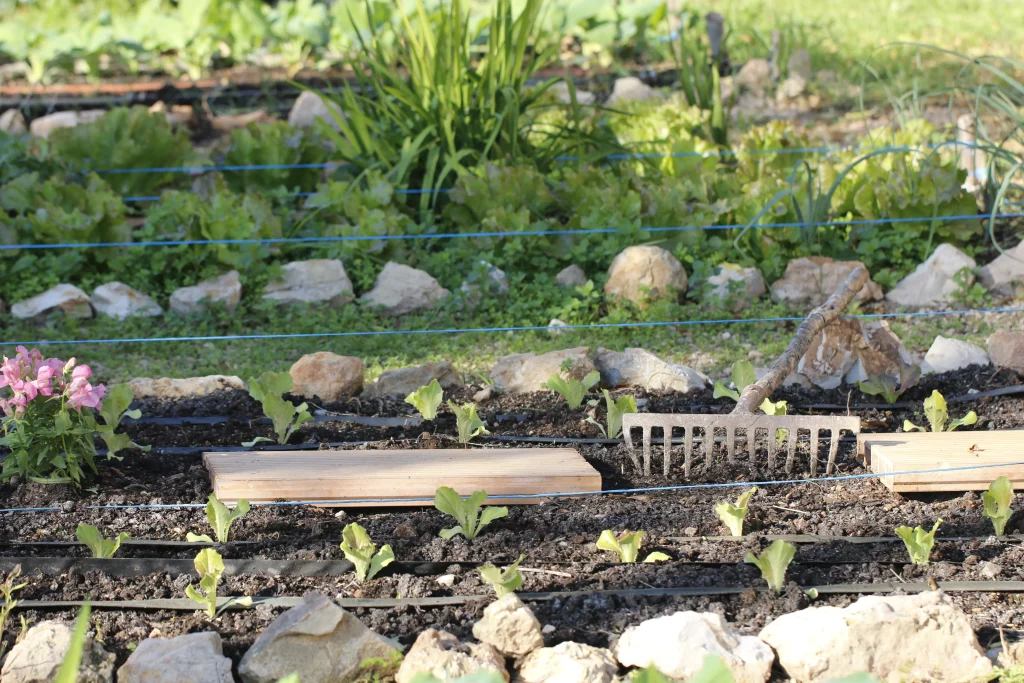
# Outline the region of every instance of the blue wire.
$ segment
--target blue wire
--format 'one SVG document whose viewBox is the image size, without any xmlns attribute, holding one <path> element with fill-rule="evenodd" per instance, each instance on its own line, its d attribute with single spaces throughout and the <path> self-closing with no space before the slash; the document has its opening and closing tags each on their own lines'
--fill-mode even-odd
<svg viewBox="0 0 1024 683">
<path fill-rule="evenodd" d="M 446 193 L 451 192 L 451 188 L 431 188 L 426 189 L 401 189 L 393 190 L 394 194 L 403 195 L 412 195 L 433 194 Z M 162 198 L 158 195 L 150 195 L 148 196 L 126 196 L 122 198 L 124 202 L 142 203 L 145 202 L 156 202 Z M 316 192 L 297 192 L 286 195 L 289 197 L 308 197 L 313 196 Z"/>
<path fill-rule="evenodd" d="M 322 163 L 305 163 L 283 164 L 225 165 L 169 167 L 124 168 L 104 169 L 95 172 L 102 174 L 132 174 L 155 173 L 177 173 L 198 174 L 220 171 L 245 171 L 307 169 L 322 169 L 347 165 L 347 162 L 324 162 Z"/>
</svg>

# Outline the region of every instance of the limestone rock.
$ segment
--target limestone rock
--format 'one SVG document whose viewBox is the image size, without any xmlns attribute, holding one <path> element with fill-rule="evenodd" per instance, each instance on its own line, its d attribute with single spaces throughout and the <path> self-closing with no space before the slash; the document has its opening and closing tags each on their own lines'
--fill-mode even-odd
<svg viewBox="0 0 1024 683">
<path fill-rule="evenodd" d="M 282 278 L 265 286 L 262 299 L 284 304 L 326 302 L 333 306 L 340 306 L 348 303 L 354 299 L 352 284 L 346 273 L 343 263 L 337 259 L 315 259 L 311 260 L 291 262 L 282 266 Z"/>
<path fill-rule="evenodd" d="M 721 657 L 731 672 L 736 683 L 764 683 L 768 680 L 775 657 L 774 653 L 768 645 L 756 637 L 739 635 L 731 630 L 723 617 L 718 614 L 687 611 L 648 620 L 625 631 L 619 639 L 614 651 L 617 659 L 623 666 L 644 668 L 653 666 L 670 678 L 676 680 L 689 680 L 701 669 L 705 655 L 712 654 Z"/>
<path fill-rule="evenodd" d="M 903 369 L 914 364 L 914 359 L 898 337 L 891 329 L 886 321 L 871 321 L 861 320 L 859 324 L 863 343 L 859 345 L 858 354 L 855 362 L 844 379 L 849 384 L 855 384 L 876 375 L 889 375 L 897 378 Z"/>
<path fill-rule="evenodd" d="M 589 346 L 549 352 L 539 355 L 530 353 L 509 355 L 499 358 L 492 369 L 491 377 L 500 392 L 520 393 L 544 390 L 542 385 L 552 374 L 561 374 L 561 364 L 568 359 L 572 364 L 568 375 L 580 380 L 596 368 L 590 356 Z"/>
<path fill-rule="evenodd" d="M 309 91 L 303 91 L 295 101 L 288 115 L 288 123 L 294 127 L 303 128 L 315 126 L 317 120 L 324 120 L 335 129 L 339 128 L 332 113 L 341 114 L 341 109 L 336 103 L 327 101 L 317 94 Z"/>
<path fill-rule="evenodd" d="M 771 66 L 767 60 L 762 58 L 755 58 L 746 62 L 741 68 L 739 72 L 734 79 L 734 84 L 739 87 L 755 94 L 763 94 L 768 85 L 771 81 Z"/>
<path fill-rule="evenodd" d="M 100 109 L 95 110 L 71 111 L 56 112 L 33 120 L 30 125 L 30 133 L 38 137 L 48 138 L 51 133 L 57 129 L 74 127 L 78 125 L 90 123 L 101 117 L 107 111 Z"/>
<path fill-rule="evenodd" d="M 998 330 L 987 339 L 988 353 L 993 364 L 999 367 L 1011 368 L 1020 372 L 1024 372 L 1024 332 L 1020 331 Z"/>
<path fill-rule="evenodd" d="M 135 378 L 129 381 L 129 385 L 134 394 L 135 398 L 161 398 L 168 399 L 193 398 L 207 396 L 219 391 L 246 391 L 247 387 L 244 381 L 236 376 L 211 375 L 207 376 L 178 379 L 174 378 Z"/>
<path fill-rule="evenodd" d="M 172 293 L 170 299 L 170 306 L 173 311 L 182 314 L 191 314 L 203 311 L 209 303 L 224 303 L 229 310 L 234 308 L 240 300 L 242 290 L 238 271 L 233 270 L 219 277 L 203 281 L 194 286 L 179 288 Z"/>
<path fill-rule="evenodd" d="M 409 683 L 417 674 L 425 672 L 444 680 L 451 680 L 482 670 L 495 672 L 502 676 L 505 681 L 509 680 L 503 657 L 492 647 L 486 644 L 462 643 L 453 635 L 447 632 L 431 628 L 421 633 L 407 653 L 395 678 L 396 683 Z"/>
<path fill-rule="evenodd" d="M 289 370 L 293 383 L 292 394 L 306 398 L 319 397 L 322 401 L 335 402 L 345 400 L 360 393 L 363 389 L 364 377 L 364 363 L 358 358 L 338 355 L 330 352 L 317 352 L 304 356 L 294 363 Z"/>
<path fill-rule="evenodd" d="M 666 362 L 646 350 L 638 348 L 627 348 L 622 353 L 599 348 L 596 356 L 595 365 L 601 375 L 602 385 L 608 388 L 635 386 L 642 386 L 650 390 L 669 390 L 683 393 L 704 388 L 707 384 L 707 378 L 703 375 L 690 367 Z"/>
<path fill-rule="evenodd" d="M 744 310 L 753 301 L 764 295 L 767 290 L 762 274 L 757 268 L 751 267 L 744 268 L 732 263 L 722 263 L 717 273 L 708 278 L 707 283 L 712 286 L 711 298 L 717 298 L 733 312 L 738 312 Z"/>
<path fill-rule="evenodd" d="M 555 280 L 560 287 L 567 288 L 572 288 L 585 285 L 588 279 L 584 271 L 578 266 L 573 264 L 563 269 L 556 275 Z"/>
<path fill-rule="evenodd" d="M 556 99 L 560 104 L 571 104 L 571 99 L 567 83 L 563 80 L 553 84 L 548 90 Z M 575 95 L 577 103 L 584 106 L 594 104 L 596 100 L 595 95 L 588 91 L 576 89 Z"/>
<path fill-rule="evenodd" d="M 20 109 L 15 108 L 11 108 L 0 114 L 0 131 L 9 135 L 18 135 L 26 133 L 28 129 L 26 120 Z"/>
<path fill-rule="evenodd" d="M 825 327 L 822 332 L 813 338 L 808 349 L 798 362 L 797 372 L 809 379 L 811 383 L 824 389 L 834 389 L 842 383 L 843 377 L 849 373 L 858 359 L 862 338 L 859 321 L 855 320 L 840 318 Z"/>
<path fill-rule="evenodd" d="M 617 665 L 609 650 L 572 642 L 564 642 L 554 647 L 537 649 L 524 659 L 518 672 L 517 683 L 611 683 L 616 679 Z"/>
<path fill-rule="evenodd" d="M 810 54 L 807 49 L 800 48 L 792 53 L 787 63 L 788 73 L 791 77 L 795 75 L 800 77 L 805 81 L 811 81 L 813 74 Z"/>
<path fill-rule="evenodd" d="M 688 282 L 686 273 L 681 263 L 669 252 L 657 246 L 633 246 L 625 249 L 616 256 L 609 269 L 609 277 L 604 289 L 605 293 L 612 297 L 623 297 L 641 306 L 650 300 L 669 295 L 678 296 L 686 292 Z"/>
<path fill-rule="evenodd" d="M 905 681 L 956 682 L 985 679 L 993 668 L 979 646 L 969 619 L 940 590 L 905 596 L 865 596 L 846 608 L 826 606 L 809 608 L 781 616 L 761 631 L 760 638 L 773 647 L 784 670 L 796 683 L 833 680 L 864 672 L 890 683 Z"/>
<path fill-rule="evenodd" d="M 975 365 L 987 366 L 991 363 L 989 357 L 985 350 L 971 343 L 962 340 L 946 338 L 939 334 L 935 339 L 926 354 L 922 364 L 922 373 L 941 373 L 953 371 Z"/>
<path fill-rule="evenodd" d="M 952 302 L 952 294 L 960 288 L 954 280 L 954 276 L 963 268 L 972 269 L 976 267 L 976 261 L 952 245 L 943 244 L 938 246 L 929 258 L 917 267 L 913 272 L 898 283 L 886 296 L 887 300 L 898 305 L 910 307 L 921 307 Z M 973 283 L 975 275 L 969 274 L 967 284 Z"/>
<path fill-rule="evenodd" d="M 263 631 L 242 658 L 237 669 L 243 683 L 273 683 L 294 672 L 303 683 L 349 683 L 358 679 L 361 662 L 369 658 L 386 658 L 398 649 L 394 642 L 375 633 L 362 624 L 355 616 L 346 611 L 322 594 L 310 593 L 304 596 L 302 603 L 286 611 Z"/>
<path fill-rule="evenodd" d="M 779 86 L 776 92 L 776 99 L 780 101 L 790 100 L 798 98 L 806 92 L 807 85 L 807 81 L 799 75 L 791 75 L 778 85 Z"/>
<path fill-rule="evenodd" d="M 638 101 L 646 101 L 654 99 L 665 99 L 662 94 L 636 77 L 627 77 L 619 78 L 614 82 L 612 92 L 605 104 L 612 105 L 618 103 Z"/>
<path fill-rule="evenodd" d="M 990 263 L 979 270 L 978 277 L 982 284 L 993 293 L 1009 297 L 1015 293 L 1015 289 L 1024 284 L 1024 240 L 1016 246 L 1002 253 Z"/>
<path fill-rule="evenodd" d="M 379 275 L 372 290 L 361 298 L 360 302 L 367 305 L 380 307 L 382 314 L 389 317 L 401 315 L 419 310 L 431 308 L 439 301 L 448 296 L 449 290 L 444 288 L 431 276 L 425 272 L 405 265 L 389 261 Z"/>
<path fill-rule="evenodd" d="M 221 638 L 216 632 L 203 632 L 184 635 L 169 639 L 150 638 L 142 641 L 118 672 L 118 683 L 233 683 L 231 660 L 223 655 Z"/>
<path fill-rule="evenodd" d="M 97 287 L 92 293 L 91 302 L 97 313 L 103 314 L 123 320 L 129 317 L 150 317 L 162 315 L 163 309 L 151 297 L 120 282 L 110 282 Z"/>
<path fill-rule="evenodd" d="M 560 335 L 570 331 L 568 324 L 560 319 L 556 318 L 553 318 L 547 327 L 548 333 L 552 335 Z"/>
<path fill-rule="evenodd" d="M 385 371 L 376 382 L 367 386 L 362 395 L 367 398 L 390 397 L 403 399 L 411 393 L 428 384 L 434 379 L 438 380 L 442 388 L 446 390 L 455 388 L 461 385 L 459 376 L 450 362 L 443 361 L 423 364 L 419 366 Z"/>
<path fill-rule="evenodd" d="M 850 273 L 862 263 L 855 261 L 835 261 L 828 257 L 802 257 L 790 261 L 781 279 L 772 284 L 771 289 L 772 298 L 777 301 L 793 304 L 813 307 L 825 302 L 839 287 Z M 882 290 L 878 284 L 869 279 L 854 299 L 861 302 L 882 299 Z"/>
<path fill-rule="evenodd" d="M 42 293 L 28 299 L 14 303 L 11 307 L 11 314 L 16 318 L 25 319 L 43 315 L 54 310 L 63 311 L 68 317 L 77 318 L 92 318 L 92 309 L 90 300 L 87 294 L 79 288 L 69 284 L 59 284 Z"/>
<path fill-rule="evenodd" d="M 475 638 L 493 647 L 503 655 L 511 657 L 522 657 L 545 645 L 541 629 L 541 625 L 531 610 L 513 593 L 500 598 L 486 607 L 482 619 L 474 625 L 472 631 Z"/>
<path fill-rule="evenodd" d="M 74 627 L 57 621 L 43 621 L 29 629 L 23 640 L 12 648 L 3 662 L 0 678 L 6 683 L 48 683 L 54 679 L 70 647 Z M 115 657 L 87 635 L 77 679 L 78 683 L 111 683 L 113 680 Z"/>
</svg>

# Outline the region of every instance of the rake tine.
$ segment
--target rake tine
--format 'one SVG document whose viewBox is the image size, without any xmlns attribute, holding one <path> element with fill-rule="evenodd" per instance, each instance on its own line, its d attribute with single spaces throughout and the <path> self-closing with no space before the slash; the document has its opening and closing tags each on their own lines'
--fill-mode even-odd
<svg viewBox="0 0 1024 683">
<path fill-rule="evenodd" d="M 694 427 L 691 425 L 684 427 L 684 476 L 689 477 L 691 473 L 691 466 L 693 442 L 693 435 Z"/>
<path fill-rule="evenodd" d="M 789 430 L 787 445 L 786 470 L 787 474 L 792 473 L 794 465 L 798 433 L 798 429 L 794 428 Z"/>
<path fill-rule="evenodd" d="M 652 427 L 648 425 L 644 425 L 642 429 L 644 468 L 645 477 L 651 475 L 651 462 L 652 458 L 651 445 L 651 439 Z"/>
<path fill-rule="evenodd" d="M 638 471 L 642 469 L 641 464 L 637 457 L 635 448 L 631 434 L 631 427 L 627 426 L 624 426 L 623 431 L 624 442 L 627 447 L 631 460 Z"/>
<path fill-rule="evenodd" d="M 829 454 L 826 470 L 826 475 L 830 475 L 834 470 L 839 441 L 839 429 L 833 428 L 831 431 Z"/>
<path fill-rule="evenodd" d="M 748 426 L 746 429 L 746 435 L 749 459 L 751 463 L 755 463 L 756 451 L 756 427 L 752 426 Z"/>
<path fill-rule="evenodd" d="M 810 470 L 811 476 L 815 476 L 817 470 L 818 460 L 818 454 L 820 439 L 820 429 L 814 428 L 811 433 L 810 448 Z"/>
<path fill-rule="evenodd" d="M 776 465 L 777 443 L 777 427 L 771 426 L 768 431 L 767 439 L 768 457 L 768 469 L 774 469 Z"/>
<path fill-rule="evenodd" d="M 728 462 L 731 463 L 735 462 L 735 436 L 736 428 L 726 426 L 726 447 Z"/>
<path fill-rule="evenodd" d="M 664 449 L 663 472 L 664 476 L 668 477 L 670 471 L 672 440 L 673 429 L 672 425 L 667 423 L 664 427 Z"/>
</svg>

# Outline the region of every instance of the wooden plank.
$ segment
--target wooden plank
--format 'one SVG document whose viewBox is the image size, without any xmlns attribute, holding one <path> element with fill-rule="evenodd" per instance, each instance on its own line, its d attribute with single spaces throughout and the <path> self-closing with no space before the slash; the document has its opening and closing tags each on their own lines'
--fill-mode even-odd
<svg viewBox="0 0 1024 683">
<path fill-rule="evenodd" d="M 980 431 L 960 431 L 935 433 L 931 432 L 870 433 L 862 433 L 858 435 L 858 455 L 866 465 L 870 464 L 872 447 L 877 444 L 883 444 L 889 446 L 906 443 L 927 447 L 928 444 L 947 441 L 950 436 L 967 438 L 971 435 L 986 434 L 984 435 L 1018 433 L 1017 437 L 1024 444 L 1024 435 L 1020 435 L 1021 427 L 1012 429 Z M 985 436 L 980 438 L 990 439 L 1003 437 Z"/>
<path fill-rule="evenodd" d="M 427 506 L 433 503 L 406 499 L 432 498 L 438 486 L 450 486 L 464 496 L 481 489 L 489 494 L 488 503 L 515 504 L 538 503 L 539 499 L 502 499 L 502 495 L 573 492 L 601 490 L 601 475 L 572 448 L 516 448 L 512 449 L 440 449 L 309 451 L 266 451 L 204 454 L 204 462 L 209 472 L 214 491 L 222 502 L 233 503 L 242 498 L 250 502 L 293 501 L 324 501 L 384 499 L 401 501 L 387 505 Z M 380 506 L 376 503 L 358 503 L 350 507 Z"/>
<path fill-rule="evenodd" d="M 884 476 L 879 480 L 896 493 L 950 491 L 986 490 L 992 481 L 1000 476 L 1008 476 L 1018 489 L 1024 484 L 1024 463 L 1024 442 L 1024 435 L 1018 430 L 994 430 L 904 435 L 890 435 L 897 437 L 909 436 L 913 438 L 867 441 L 871 470 L 880 474 L 921 470 L 952 469 L 956 471 Z M 955 469 L 979 465 L 986 466 L 976 469 Z"/>
</svg>

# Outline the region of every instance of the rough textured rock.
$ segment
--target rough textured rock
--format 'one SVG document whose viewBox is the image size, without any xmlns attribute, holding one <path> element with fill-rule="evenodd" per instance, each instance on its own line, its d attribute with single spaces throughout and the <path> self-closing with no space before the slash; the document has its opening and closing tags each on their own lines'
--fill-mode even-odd
<svg viewBox="0 0 1024 683">
<path fill-rule="evenodd" d="M 571 99 L 568 86 L 565 81 L 558 81 L 549 88 L 548 92 L 552 94 L 560 104 L 571 104 Z M 595 103 L 596 98 L 593 93 L 583 90 L 577 88 L 575 94 L 577 103 L 581 105 L 590 105 Z"/>
<path fill-rule="evenodd" d="M 741 68 L 739 72 L 734 79 L 734 84 L 755 94 L 763 94 L 766 88 L 771 81 L 771 67 L 768 61 L 762 58 L 755 58 L 746 62 Z"/>
<path fill-rule="evenodd" d="M 594 363 L 590 357 L 590 347 L 580 347 L 550 352 L 539 355 L 530 353 L 505 356 L 496 361 L 491 373 L 491 377 L 500 392 L 520 393 L 544 390 L 542 385 L 552 374 L 561 374 L 561 364 L 568 359 L 573 363 L 568 375 L 580 379 L 596 369 Z"/>
<path fill-rule="evenodd" d="M 578 266 L 573 264 L 563 269 L 556 275 L 555 280 L 560 287 L 567 288 L 572 288 L 585 285 L 589 278 L 585 275 L 587 274 Z"/>
<path fill-rule="evenodd" d="M 97 287 L 92 293 L 91 302 L 96 312 L 123 320 L 129 317 L 151 317 L 161 315 L 164 310 L 151 297 L 120 282 L 110 282 Z"/>
<path fill-rule="evenodd" d="M 69 649 L 73 633 L 73 626 L 55 621 L 44 621 L 30 628 L 21 642 L 13 646 L 3 663 L 0 678 L 6 683 L 48 683 L 54 679 Z M 103 647 L 87 636 L 77 679 L 78 683 L 109 683 L 113 681 L 115 655 L 105 651 Z"/>
<path fill-rule="evenodd" d="M 952 245 L 942 244 L 937 247 L 930 257 L 886 294 L 887 300 L 898 305 L 910 307 L 920 307 L 952 302 L 952 294 L 960 288 L 953 278 L 963 268 L 972 269 L 976 267 L 976 261 Z M 974 282 L 974 275 L 970 274 L 967 280 L 968 285 Z"/>
<path fill-rule="evenodd" d="M 230 391 L 234 390 L 245 391 L 247 387 L 244 381 L 236 376 L 211 375 L 207 376 L 177 379 L 173 378 L 135 378 L 129 381 L 129 385 L 134 394 L 135 398 L 166 398 L 171 399 L 200 397 L 207 396 L 218 391 Z"/>
<path fill-rule="evenodd" d="M 560 335 L 570 331 L 568 324 L 560 319 L 556 318 L 552 318 L 547 327 L 548 333 L 554 335 Z"/>
<path fill-rule="evenodd" d="M 990 291 L 996 294 L 1007 296 L 1013 295 L 1024 283 L 1024 240 L 1014 248 L 1007 250 L 998 256 L 990 263 L 980 269 L 978 275 L 980 282 Z"/>
<path fill-rule="evenodd" d="M 833 389 L 839 386 L 856 363 L 863 338 L 858 320 L 838 319 L 827 326 L 812 341 L 806 352 L 799 360 L 796 371 L 805 377 L 813 384 L 825 389 Z"/>
<path fill-rule="evenodd" d="M 776 92 L 776 99 L 780 101 L 795 99 L 806 93 L 807 81 L 799 75 L 791 75 L 780 83 Z"/>
<path fill-rule="evenodd" d="M 414 391 L 436 379 L 443 389 L 447 390 L 461 386 L 459 375 L 449 361 L 427 363 L 419 366 L 385 371 L 376 382 L 366 387 L 363 396 L 367 398 L 375 398 L 387 396 L 403 399 Z"/>
<path fill-rule="evenodd" d="M 921 367 L 922 373 L 942 373 L 957 370 L 973 365 L 987 366 L 991 363 L 989 357 L 984 349 L 963 340 L 946 338 L 940 335 L 936 337 L 925 356 Z"/>
<path fill-rule="evenodd" d="M 612 92 L 605 104 L 612 105 L 618 103 L 638 101 L 645 101 L 665 98 L 662 94 L 636 77 L 624 77 L 618 79 L 614 82 Z"/>
<path fill-rule="evenodd" d="M 791 77 L 795 75 L 800 77 L 806 81 L 810 81 L 813 75 L 811 57 L 808 50 L 803 48 L 793 51 L 787 63 L 788 73 Z"/>
<path fill-rule="evenodd" d="M 707 283 L 713 287 L 709 297 L 719 299 L 728 309 L 737 312 L 744 310 L 753 301 L 764 295 L 767 290 L 762 274 L 757 268 L 751 267 L 745 268 L 729 263 L 723 263 L 715 274 L 708 278 Z"/>
<path fill-rule="evenodd" d="M 865 671 L 888 683 L 915 681 L 956 682 L 985 679 L 991 672 L 991 664 L 981 650 L 968 617 L 941 592 L 932 591 L 908 596 L 869 596 L 861 598 L 847 608 L 813 607 L 781 616 L 761 631 L 760 638 L 775 649 L 780 663 L 790 677 L 797 683 L 838 679 Z"/>
<path fill-rule="evenodd" d="M 486 644 L 462 643 L 453 635 L 447 632 L 431 628 L 421 633 L 407 653 L 395 678 L 396 683 L 408 683 L 419 673 L 426 672 L 443 680 L 450 680 L 482 670 L 492 671 L 502 676 L 505 681 L 509 680 L 503 657 L 492 647 Z"/>
<path fill-rule="evenodd" d="M 358 358 L 338 355 L 330 352 L 318 352 L 304 356 L 294 363 L 289 370 L 293 383 L 292 394 L 308 398 L 319 397 L 322 401 L 334 402 L 348 399 L 362 391 L 364 380 L 364 363 Z"/>
<path fill-rule="evenodd" d="M 448 296 L 449 290 L 444 288 L 428 273 L 408 266 L 389 261 L 377 278 L 374 288 L 359 300 L 363 304 L 380 307 L 382 315 L 395 316 L 433 307 L 438 301 Z"/>
<path fill-rule="evenodd" d="M 0 114 L 0 131 L 12 135 L 19 135 L 28 131 L 26 120 L 24 116 L 20 110 L 16 108 L 11 108 Z"/>
<path fill-rule="evenodd" d="M 1024 373 L 1024 331 L 998 330 L 987 339 L 988 353 L 992 363 L 998 367 L 1007 367 Z"/>
<path fill-rule="evenodd" d="M 518 672 L 517 683 L 611 683 L 615 680 L 618 667 L 610 651 L 575 642 L 564 642 L 554 647 L 538 649 L 524 659 Z"/>
<path fill-rule="evenodd" d="M 341 109 L 336 103 L 327 101 L 314 92 L 303 91 L 295 101 L 288 115 L 288 123 L 293 126 L 302 128 L 315 126 L 317 120 L 323 120 L 329 123 L 334 129 L 338 126 L 331 112 L 341 113 Z"/>
<path fill-rule="evenodd" d="M 265 286 L 263 299 L 281 303 L 308 303 L 325 302 L 337 306 L 343 305 L 353 300 L 354 296 L 351 282 L 345 271 L 343 263 L 337 259 L 315 259 L 303 261 L 295 261 L 282 266 L 282 278 Z"/>
<path fill-rule="evenodd" d="M 648 620 L 625 631 L 619 639 L 614 651 L 617 659 L 623 666 L 644 668 L 653 666 L 670 678 L 678 680 L 689 680 L 700 670 L 706 655 L 711 654 L 721 657 L 732 673 L 736 683 L 764 683 L 770 676 L 775 654 L 768 645 L 756 637 L 739 635 L 731 630 L 723 617 L 717 614 L 687 611 Z"/>
<path fill-rule="evenodd" d="M 500 598 L 486 607 L 482 619 L 473 625 L 472 633 L 476 639 L 493 647 L 501 654 L 511 657 L 522 657 L 539 648 L 544 647 L 544 640 L 541 630 L 541 625 L 531 610 L 513 593 Z"/>
<path fill-rule="evenodd" d="M 790 260 L 781 279 L 772 284 L 771 289 L 772 299 L 797 305 L 818 306 L 829 298 L 856 267 L 863 264 L 856 261 L 835 261 L 828 257 L 805 257 Z M 856 296 L 854 300 L 861 301 L 877 300 L 882 298 L 882 291 L 880 286 L 870 279 Z"/>
<path fill-rule="evenodd" d="M 231 660 L 223 655 L 221 637 L 214 632 L 188 634 L 169 639 L 150 638 L 142 641 L 118 672 L 118 683 L 233 683 Z"/>
<path fill-rule="evenodd" d="M 503 293 L 509 290 L 510 284 L 506 273 L 499 268 L 485 261 L 481 261 L 482 272 L 475 272 L 465 279 L 460 288 L 463 293 L 472 294 L 480 290 L 482 283 L 484 288 Z"/>
<path fill-rule="evenodd" d="M 244 683 L 273 683 L 294 672 L 303 683 L 348 683 L 358 678 L 361 662 L 369 658 L 385 658 L 398 650 L 397 645 L 367 628 L 353 615 L 343 609 L 322 594 L 312 593 L 305 595 L 302 603 L 286 611 L 265 629 L 242 658 L 237 669 Z"/>
<path fill-rule="evenodd" d="M 863 343 L 859 345 L 856 361 L 846 375 L 845 381 L 850 384 L 866 380 L 871 376 L 884 374 L 898 377 L 903 368 L 914 364 L 914 359 L 898 337 L 891 329 L 886 321 L 871 321 L 861 320 L 859 322 Z"/>
<path fill-rule="evenodd" d="M 61 128 L 68 128 L 92 122 L 104 114 L 106 110 L 98 109 L 96 110 L 70 111 L 57 112 L 35 119 L 31 122 L 30 129 L 31 134 L 38 137 L 47 138 L 54 131 Z"/>
<path fill-rule="evenodd" d="M 638 348 L 627 348 L 621 353 L 599 347 L 594 364 L 601 375 L 602 385 L 608 388 L 635 386 L 642 386 L 650 390 L 670 390 L 684 393 L 706 387 L 707 381 L 706 377 L 690 367 L 666 362 L 646 350 Z"/>
<path fill-rule="evenodd" d="M 625 249 L 616 256 L 609 269 L 609 277 L 604 289 L 605 293 L 612 297 L 622 297 L 641 305 L 652 299 L 668 295 L 670 291 L 675 297 L 686 292 L 688 282 L 686 273 L 681 263 L 668 251 L 656 246 L 633 246 Z"/>
<path fill-rule="evenodd" d="M 179 288 L 172 293 L 170 299 L 170 307 L 173 311 L 183 314 L 191 314 L 201 312 L 210 303 L 224 303 L 229 310 L 234 308 L 240 300 L 242 290 L 238 271 L 230 271 L 222 276 L 204 281 L 194 286 Z"/>
<path fill-rule="evenodd" d="M 28 299 L 14 303 L 11 307 L 11 314 L 16 318 L 22 319 L 33 318 L 55 310 L 63 311 L 68 317 L 77 318 L 92 318 L 92 309 L 88 295 L 79 288 L 69 284 L 59 284 L 42 293 Z"/>
</svg>

